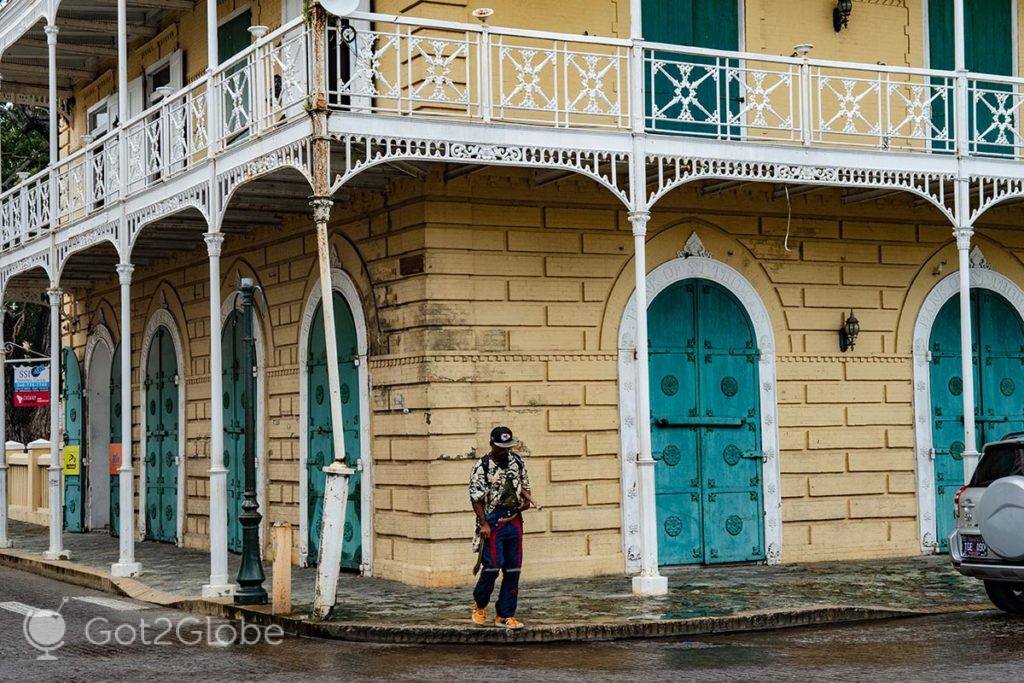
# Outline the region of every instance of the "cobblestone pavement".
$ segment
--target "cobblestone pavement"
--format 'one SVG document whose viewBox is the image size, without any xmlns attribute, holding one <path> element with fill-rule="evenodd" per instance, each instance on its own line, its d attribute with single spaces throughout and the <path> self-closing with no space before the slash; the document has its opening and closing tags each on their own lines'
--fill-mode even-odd
<svg viewBox="0 0 1024 683">
<path fill-rule="evenodd" d="M 526 574 L 520 593 L 520 618 L 533 624 L 598 623 L 726 615 L 744 611 L 836 605 L 914 609 L 987 603 L 981 582 L 954 573 L 945 556 L 866 561 L 676 568 L 666 570 L 671 591 L 665 597 L 638 599 L 631 594 L 627 576 L 531 582 Z M 343 574 L 339 582 L 336 619 L 348 622 L 404 624 L 465 624 L 470 594 L 468 587 L 428 589 L 407 586 L 394 581 Z M 144 571 L 139 580 L 153 588 L 184 597 L 197 595 L 208 580 L 209 558 L 205 552 L 146 541 L 136 543 L 136 556 Z M 73 561 L 105 572 L 118 555 L 117 539 L 101 532 L 64 535 L 65 547 L 71 551 Z M 11 521 L 10 535 L 18 550 L 39 553 L 47 548 L 46 528 Z M 293 598 L 298 613 L 311 603 L 316 570 L 292 568 Z M 231 576 L 237 572 L 239 556 L 229 555 Z M 271 579 L 271 566 L 266 565 L 267 588 Z"/>
</svg>

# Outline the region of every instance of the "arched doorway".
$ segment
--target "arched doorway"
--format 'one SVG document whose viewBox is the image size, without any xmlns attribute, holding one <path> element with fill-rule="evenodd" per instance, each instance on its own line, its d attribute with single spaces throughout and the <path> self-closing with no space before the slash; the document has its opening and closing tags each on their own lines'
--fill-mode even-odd
<svg viewBox="0 0 1024 683">
<path fill-rule="evenodd" d="M 985 288 L 976 287 L 971 290 L 971 327 L 973 356 L 977 447 L 1002 438 L 1010 433 L 1024 431 L 1024 323 L 1018 310 L 1001 293 Z M 932 445 L 930 451 L 933 480 L 936 550 L 948 552 L 948 539 L 954 528 L 953 497 L 964 481 L 963 381 L 961 359 L 959 293 L 956 293 L 943 304 L 935 318 L 929 335 L 928 352 L 931 408 L 930 420 Z"/>
<path fill-rule="evenodd" d="M 81 368 L 76 353 L 72 348 L 65 347 L 62 352 L 64 421 L 62 452 L 67 462 L 65 449 L 76 449 L 77 472 L 73 475 L 65 469 L 64 480 L 64 529 L 70 532 L 84 532 L 83 480 L 85 475 L 82 466 L 83 409 Z"/>
<path fill-rule="evenodd" d="M 766 560 L 765 544 L 758 343 L 751 321 L 739 300 L 726 288 L 709 280 L 695 278 L 678 281 L 661 292 L 649 305 L 649 333 L 652 451 L 655 460 L 656 500 L 659 538 L 659 564 L 722 563 Z"/>
<path fill-rule="evenodd" d="M 88 408 L 86 438 L 88 504 L 87 509 L 88 520 L 87 527 L 92 530 L 110 527 L 111 503 L 109 448 L 111 441 L 110 421 L 111 399 L 110 395 L 113 355 L 109 335 L 104 328 L 99 327 L 91 339 L 86 354 L 86 404 Z"/>
<path fill-rule="evenodd" d="M 179 462 L 179 371 L 176 352 L 171 333 L 163 324 L 157 326 L 150 340 L 145 360 L 142 398 L 145 414 L 144 436 L 145 524 L 146 539 L 174 543 L 177 539 Z"/>
<path fill-rule="evenodd" d="M 121 348 L 119 343 L 115 346 L 112 356 L 109 379 L 109 452 L 121 454 L 122 442 L 121 416 L 122 412 L 121 401 Z M 120 463 L 112 463 L 109 471 L 110 493 L 110 531 L 113 536 L 119 536 L 120 509 L 119 486 L 119 475 L 116 468 Z"/>
<path fill-rule="evenodd" d="M 306 564 L 316 564 L 319 554 L 326 475 L 321 470 L 333 460 L 333 434 L 328 386 L 328 371 L 322 304 L 317 302 L 309 335 L 308 350 L 305 360 L 307 376 L 306 407 L 306 433 L 307 443 L 305 464 L 307 520 Z M 360 461 L 362 450 L 361 428 L 362 412 L 359 342 L 352 310 L 344 297 L 336 290 L 333 294 L 338 355 L 335 361 L 339 367 L 346 460 L 354 468 Z M 346 511 L 342 557 L 342 568 L 357 570 L 361 568 L 363 552 L 362 505 L 362 472 L 357 469 L 350 482 Z"/>
</svg>

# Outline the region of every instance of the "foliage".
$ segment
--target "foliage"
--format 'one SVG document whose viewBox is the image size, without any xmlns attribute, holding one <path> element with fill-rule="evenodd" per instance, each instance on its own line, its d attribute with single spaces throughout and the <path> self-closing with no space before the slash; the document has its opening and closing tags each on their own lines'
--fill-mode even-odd
<svg viewBox="0 0 1024 683">
<path fill-rule="evenodd" d="M 0 180 L 4 189 L 11 187 L 17 183 L 16 174 L 22 172 L 33 174 L 44 168 L 48 162 L 48 120 L 44 117 L 45 113 L 35 108 L 0 102 L 0 159 L 3 163 L 0 167 Z"/>
</svg>

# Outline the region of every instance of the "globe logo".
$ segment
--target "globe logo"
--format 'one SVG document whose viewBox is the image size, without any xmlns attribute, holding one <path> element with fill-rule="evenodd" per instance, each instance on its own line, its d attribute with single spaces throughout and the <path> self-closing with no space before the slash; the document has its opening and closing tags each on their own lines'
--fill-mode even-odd
<svg viewBox="0 0 1024 683">
<path fill-rule="evenodd" d="M 60 607 L 56 610 L 35 610 L 25 615 L 23 623 L 23 630 L 26 641 L 42 653 L 36 659 L 40 661 L 54 661 L 58 658 L 51 653 L 64 645 L 63 639 L 66 632 L 66 623 L 60 611 L 69 598 L 63 598 Z"/>
</svg>

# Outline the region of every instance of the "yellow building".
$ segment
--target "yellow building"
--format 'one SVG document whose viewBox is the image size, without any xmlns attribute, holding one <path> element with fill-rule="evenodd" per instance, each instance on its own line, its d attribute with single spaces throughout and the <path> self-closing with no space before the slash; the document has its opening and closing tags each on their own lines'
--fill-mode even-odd
<svg viewBox="0 0 1024 683">
<path fill-rule="evenodd" d="M 265 526 L 283 520 L 297 526 L 293 563 L 317 560 L 325 466 L 333 449 L 316 225 L 327 225 L 347 460 L 358 469 L 348 504 L 342 567 L 421 585 L 458 585 L 472 576 L 467 478 L 493 427 L 504 423 L 518 435 L 542 510 L 526 513 L 526 572 L 532 578 L 628 573 L 639 593 L 662 590 L 659 565 L 805 561 L 901 556 L 945 550 L 953 496 L 984 442 L 1024 428 L 1024 268 L 1017 201 L 1022 195 L 1015 2 L 978 0 L 959 19 L 955 0 L 858 1 L 845 19 L 832 3 L 695 0 L 516 2 L 380 0 L 345 20 L 289 2 L 157 2 L 123 9 L 127 46 L 117 47 L 117 8 L 64 0 L 53 15 L 40 3 L 12 0 L 0 11 L 1 86 L 15 102 L 54 103 L 62 125 L 51 170 L 25 180 L 0 196 L 0 284 L 8 301 L 50 290 L 63 335 L 62 367 L 80 368 L 80 391 L 63 391 L 51 441 L 82 444 L 88 464 L 64 480 L 64 506 L 52 504 L 51 552 L 60 553 L 60 530 L 134 526 L 137 536 L 211 550 L 211 594 L 224 589 L 227 552 L 238 551 L 246 377 L 237 291 L 245 277 L 256 283 L 257 491 Z M 136 572 L 129 533 L 114 572 Z M 329 215 L 310 210 L 309 195 L 334 199 Z M 112 463 L 127 431 L 133 446 Z"/>
</svg>

